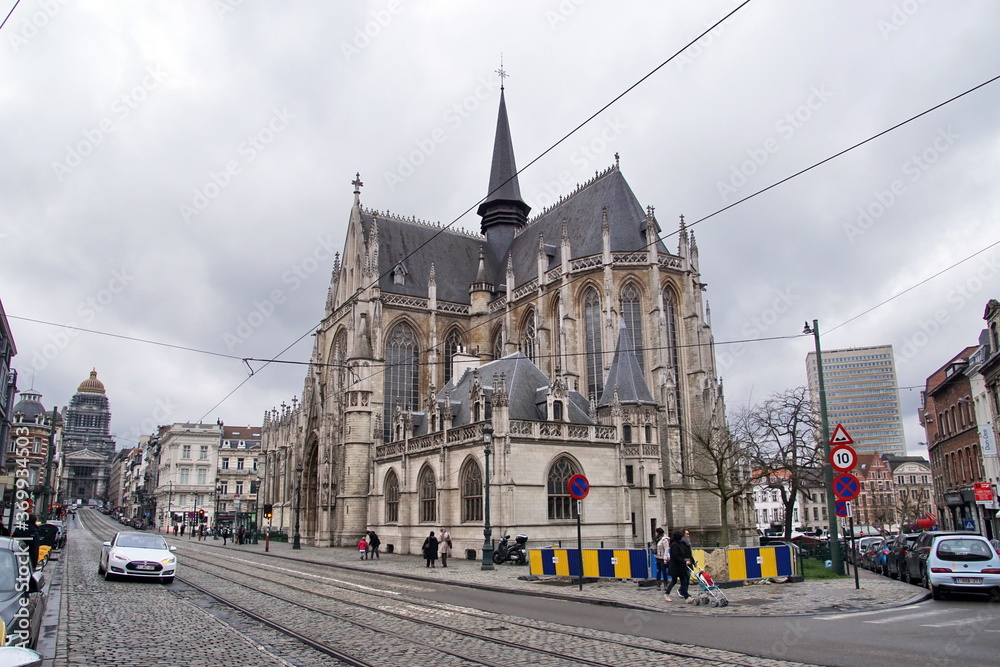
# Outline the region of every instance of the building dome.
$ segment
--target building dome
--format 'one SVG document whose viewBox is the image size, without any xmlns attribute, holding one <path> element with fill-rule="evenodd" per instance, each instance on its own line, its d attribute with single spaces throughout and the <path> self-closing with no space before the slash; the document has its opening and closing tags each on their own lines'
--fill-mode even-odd
<svg viewBox="0 0 1000 667">
<path fill-rule="evenodd" d="M 15 415 L 21 413 L 23 422 L 34 422 L 39 415 L 46 415 L 46 410 L 40 401 L 41 395 L 31 390 L 20 392 L 21 399 L 14 407 L 13 412 Z"/>
<path fill-rule="evenodd" d="M 90 377 L 82 382 L 81 383 L 78 388 L 78 392 L 105 393 L 105 386 L 101 381 L 97 379 L 97 373 L 95 368 L 90 372 Z"/>
</svg>

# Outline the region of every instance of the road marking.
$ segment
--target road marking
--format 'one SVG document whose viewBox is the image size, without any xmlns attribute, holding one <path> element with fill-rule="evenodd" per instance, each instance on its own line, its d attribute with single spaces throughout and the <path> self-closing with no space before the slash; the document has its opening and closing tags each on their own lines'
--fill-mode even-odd
<svg viewBox="0 0 1000 667">
<path fill-rule="evenodd" d="M 930 616 L 940 615 L 945 610 L 931 610 L 924 612 L 891 618 L 871 621 L 865 621 L 865 623 L 872 624 L 883 624 L 904 621 L 910 621 L 914 619 Z"/>
<path fill-rule="evenodd" d="M 852 619 L 864 616 L 877 615 L 883 615 L 889 613 L 909 613 L 915 611 L 919 611 L 919 609 L 910 607 L 911 608 L 900 608 L 876 610 L 867 611 L 852 613 L 845 613 L 820 616 L 814 617 L 819 620 L 827 620 Z"/>
<path fill-rule="evenodd" d="M 951 627 L 956 626 L 973 624 L 977 623 L 986 625 L 995 622 L 995 620 L 990 618 L 974 617 L 976 618 L 971 618 L 961 619 L 944 623 L 934 624 L 922 624 L 921 627 L 936 628 Z"/>
</svg>

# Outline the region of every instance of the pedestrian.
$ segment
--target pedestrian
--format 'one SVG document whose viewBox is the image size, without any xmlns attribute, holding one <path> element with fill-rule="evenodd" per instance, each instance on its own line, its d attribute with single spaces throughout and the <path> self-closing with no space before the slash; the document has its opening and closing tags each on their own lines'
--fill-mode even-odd
<svg viewBox="0 0 1000 667">
<path fill-rule="evenodd" d="M 441 527 L 440 538 L 440 554 L 442 562 L 442 568 L 447 567 L 447 560 L 452 548 L 452 544 L 450 532 L 445 527 Z"/>
<path fill-rule="evenodd" d="M 693 548 L 691 540 L 690 531 L 686 529 L 683 532 L 683 541 L 687 544 L 689 548 Z"/>
<path fill-rule="evenodd" d="M 380 559 L 379 551 L 380 543 L 381 545 L 380 539 L 374 530 L 368 531 L 368 546 L 371 553 L 376 559 Z"/>
<path fill-rule="evenodd" d="M 238 527 L 237 536 L 237 544 L 242 545 L 244 544 L 245 533 L 245 529 L 242 525 Z"/>
<path fill-rule="evenodd" d="M 177 537 L 178 533 L 178 526 L 175 524 L 173 527 L 173 533 L 174 537 Z"/>
<path fill-rule="evenodd" d="M 183 537 L 185 530 L 185 524 L 182 523 L 180 526 L 180 536 Z"/>
<path fill-rule="evenodd" d="M 684 531 L 676 530 L 672 533 L 669 548 L 669 573 L 673 578 L 668 584 L 664 596 L 666 601 L 671 601 L 670 593 L 675 583 L 680 583 L 679 595 L 689 603 L 693 600 L 688 592 L 690 573 L 688 569 L 691 565 L 693 556 L 690 545 L 684 542 Z"/>
<path fill-rule="evenodd" d="M 6 526 L 3 522 L 1 518 L 0 521 L 0 536 L 9 536 L 9 531 Z"/>
<path fill-rule="evenodd" d="M 358 549 L 360 553 L 360 559 L 364 561 L 367 557 L 368 549 L 368 544 L 364 536 L 358 541 Z"/>
<path fill-rule="evenodd" d="M 229 537 L 229 532 L 227 527 L 223 526 L 221 529 L 221 534 L 224 544 L 224 546 L 226 546 L 228 537 Z"/>
<path fill-rule="evenodd" d="M 661 586 L 664 580 L 668 580 L 667 567 L 667 561 L 669 557 L 669 542 L 662 527 L 657 527 L 654 533 L 654 554 L 656 565 L 656 580 L 657 590 L 661 590 Z"/>
<path fill-rule="evenodd" d="M 435 535 L 434 531 L 430 531 L 429 535 L 425 540 L 422 547 L 423 553 L 426 560 L 426 567 L 435 569 L 438 552 L 439 542 Z"/>
</svg>

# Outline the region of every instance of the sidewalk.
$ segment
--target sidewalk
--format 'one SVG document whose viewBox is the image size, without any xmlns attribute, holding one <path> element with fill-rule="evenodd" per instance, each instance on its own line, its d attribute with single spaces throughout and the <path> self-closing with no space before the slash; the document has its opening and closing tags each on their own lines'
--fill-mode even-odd
<svg viewBox="0 0 1000 667">
<path fill-rule="evenodd" d="M 856 589 L 853 575 L 845 578 L 780 584 L 759 583 L 722 589 L 730 602 L 727 607 L 686 604 L 676 596 L 669 602 L 655 586 L 639 586 L 636 580 L 602 579 L 589 584 L 586 579 L 581 592 L 578 582 L 565 577 L 531 576 L 528 567 L 509 564 L 495 565 L 493 570 L 482 570 L 481 561 L 449 558 L 447 569 L 438 560 L 436 569 L 426 568 L 424 559 L 418 555 L 384 554 L 377 560 L 361 560 L 356 548 L 319 548 L 302 545 L 301 550 L 293 550 L 290 543 L 271 542 L 268 555 L 272 557 L 313 561 L 409 579 L 446 582 L 479 589 L 548 597 L 585 603 L 661 611 L 670 613 L 739 616 L 776 616 L 865 611 L 890 608 L 914 603 L 930 597 L 924 588 L 889 579 L 865 570 L 859 572 L 860 589 Z M 226 549 L 264 554 L 265 545 L 262 540 L 258 545 L 228 545 Z M 200 544 L 222 547 L 222 542 L 209 538 Z M 689 592 L 696 593 L 698 588 L 692 584 Z"/>
</svg>

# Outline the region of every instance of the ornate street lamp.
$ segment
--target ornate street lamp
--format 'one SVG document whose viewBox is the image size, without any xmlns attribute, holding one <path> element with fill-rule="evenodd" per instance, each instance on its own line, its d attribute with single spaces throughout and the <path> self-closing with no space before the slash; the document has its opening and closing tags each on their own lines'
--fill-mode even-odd
<svg viewBox="0 0 1000 667">
<path fill-rule="evenodd" d="M 484 446 L 485 462 L 484 501 L 484 542 L 482 550 L 482 570 L 494 570 L 493 556 L 494 550 L 492 543 L 492 531 L 490 523 L 490 474 L 489 461 L 494 430 L 491 424 L 487 423 L 482 430 Z"/>
<path fill-rule="evenodd" d="M 297 494 L 295 516 L 295 528 L 292 549 L 301 549 L 300 532 L 300 521 L 301 499 L 302 476 L 303 468 L 300 462 L 295 469 L 298 476 L 297 485 Z"/>
</svg>

